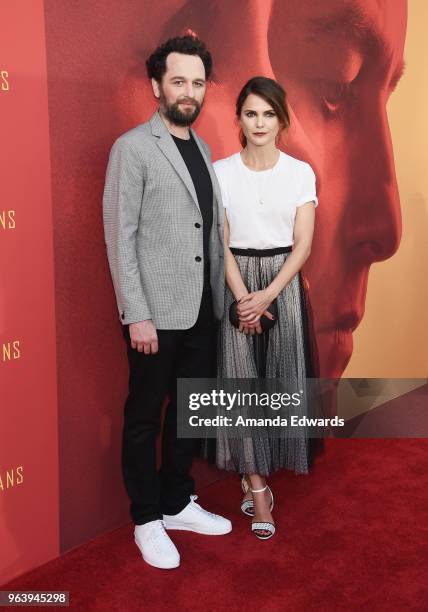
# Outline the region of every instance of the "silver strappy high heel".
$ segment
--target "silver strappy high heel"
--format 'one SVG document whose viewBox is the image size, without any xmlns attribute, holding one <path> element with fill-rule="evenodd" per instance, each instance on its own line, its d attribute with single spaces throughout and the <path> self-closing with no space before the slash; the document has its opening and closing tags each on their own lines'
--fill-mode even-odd
<svg viewBox="0 0 428 612">
<path fill-rule="evenodd" d="M 264 540 L 270 539 L 274 535 L 275 531 L 275 524 L 268 522 L 253 522 L 251 526 L 251 530 L 257 538 Z M 261 493 L 268 490 L 271 496 L 271 500 L 270 511 L 271 511 L 274 505 L 274 497 L 270 488 L 267 484 L 264 488 L 256 490 L 250 489 L 251 493 Z M 266 535 L 267 534 L 256 533 L 258 532 L 265 531 L 270 532 Z"/>
<path fill-rule="evenodd" d="M 252 499 L 248 499 L 241 502 L 241 511 L 247 516 L 254 517 L 254 503 Z M 251 491 L 250 487 L 247 480 L 246 475 L 243 475 L 241 481 L 241 488 L 244 493 Z M 272 499 L 270 507 L 270 512 L 272 512 L 274 505 L 274 499 L 271 491 Z"/>
</svg>

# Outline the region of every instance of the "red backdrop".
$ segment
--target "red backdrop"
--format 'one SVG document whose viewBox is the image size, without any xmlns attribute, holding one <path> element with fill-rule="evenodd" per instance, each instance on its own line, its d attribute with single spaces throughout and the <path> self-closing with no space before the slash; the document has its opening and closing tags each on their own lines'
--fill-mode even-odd
<svg viewBox="0 0 428 612">
<path fill-rule="evenodd" d="M 53 259 L 47 90 L 43 3 L 39 0 L 15 0 L 0 4 L 0 68 L 3 78 L 0 87 L 0 132 L 1 136 L 0 169 L 0 396 L 0 583 L 59 554 L 58 511 L 58 457 Z"/>
<path fill-rule="evenodd" d="M 400 235 L 400 208 L 385 104 L 401 74 L 406 21 L 406 1 L 367 0 L 363 3 L 326 0 L 320 3 L 264 0 L 147 2 L 140 0 L 128 0 L 125 5 L 117 0 L 98 0 L 83 4 L 45 0 L 54 209 L 57 328 L 58 346 L 69 348 L 59 354 L 58 364 L 61 455 L 62 545 L 68 547 L 126 517 L 118 461 L 122 408 L 127 376 L 124 351 L 105 254 L 101 217 L 101 201 L 107 158 L 111 144 L 119 134 L 149 117 L 155 106 L 143 61 L 160 41 L 191 29 L 205 40 L 214 57 L 214 78 L 196 128 L 211 146 L 214 159 L 239 150 L 234 110 L 235 99 L 245 80 L 257 73 L 277 77 L 287 88 L 293 124 L 283 146 L 288 152 L 311 163 L 316 172 L 319 197 L 316 234 L 307 275 L 311 288 L 323 376 L 340 376 L 352 353 L 352 332 L 363 316 L 368 273 L 371 263 L 389 257 L 397 248 Z"/>
<path fill-rule="evenodd" d="M 0 90 L 7 80 L 11 89 L 0 92 L 2 132 L 2 203 L 0 207 L 1 280 L 0 325 L 1 343 L 19 342 L 19 358 L 1 361 L 2 393 L 0 476 L 13 469 L 18 483 L 18 467 L 24 465 L 24 482 L 0 493 L 6 548 L 2 548 L 1 582 L 58 552 L 57 426 L 52 265 L 54 260 L 60 469 L 60 550 L 66 550 L 129 519 L 120 471 L 120 442 L 127 373 L 125 354 L 105 252 L 101 204 L 106 164 L 110 147 L 119 134 L 149 117 L 155 107 L 143 64 L 147 54 L 165 38 L 192 30 L 205 40 L 214 57 L 214 80 L 196 128 L 211 145 L 214 159 L 236 152 L 239 148 L 233 102 L 245 80 L 256 74 L 276 77 L 287 89 L 293 125 L 283 146 L 290 153 L 311 163 L 316 173 L 320 203 L 311 262 L 306 271 L 311 288 L 323 375 L 340 376 L 352 352 L 352 332 L 363 316 L 368 272 L 372 263 L 389 257 L 398 247 L 401 229 L 398 193 L 385 103 L 401 75 L 406 19 L 406 0 L 325 0 L 315 3 L 310 0 L 160 0 L 92 0 L 88 2 L 44 0 L 48 89 L 47 101 L 42 1 L 8 1 L 1 4 Z M 47 107 L 49 114 L 54 241 L 52 254 Z M 38 530 L 29 548 L 24 524 Z M 201 470 L 199 480 L 216 476 Z"/>
</svg>

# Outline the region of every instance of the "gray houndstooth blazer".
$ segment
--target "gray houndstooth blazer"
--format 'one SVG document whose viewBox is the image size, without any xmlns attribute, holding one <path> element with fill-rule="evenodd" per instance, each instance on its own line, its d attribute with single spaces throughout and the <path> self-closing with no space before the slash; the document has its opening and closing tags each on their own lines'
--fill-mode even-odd
<svg viewBox="0 0 428 612">
<path fill-rule="evenodd" d="M 117 139 L 111 150 L 106 177 L 103 201 L 104 230 L 108 257 L 121 322 L 125 324 L 152 319 L 157 329 L 189 329 L 196 321 L 202 296 L 203 280 L 203 232 L 195 224 L 202 224 L 202 219 L 193 182 L 183 159 L 159 113 L 155 112 L 149 121 L 127 132 Z M 213 183 L 213 223 L 210 238 L 210 279 L 215 317 L 221 318 L 223 311 L 224 287 L 223 212 L 219 185 L 210 161 L 210 152 L 206 143 L 191 129 L 207 165 Z"/>
</svg>

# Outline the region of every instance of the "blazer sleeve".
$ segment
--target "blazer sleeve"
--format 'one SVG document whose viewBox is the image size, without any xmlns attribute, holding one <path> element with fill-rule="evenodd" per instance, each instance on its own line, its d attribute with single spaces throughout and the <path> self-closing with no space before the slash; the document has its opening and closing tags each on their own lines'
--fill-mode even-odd
<svg viewBox="0 0 428 612">
<path fill-rule="evenodd" d="M 114 144 L 111 150 L 107 169 L 103 200 L 103 209 L 104 231 L 108 259 L 114 287 L 119 314 L 122 324 L 137 322 L 152 318 L 147 300 L 143 291 L 137 257 L 136 241 L 143 195 L 144 191 L 144 164 L 138 152 L 130 141 L 119 138 Z"/>
</svg>

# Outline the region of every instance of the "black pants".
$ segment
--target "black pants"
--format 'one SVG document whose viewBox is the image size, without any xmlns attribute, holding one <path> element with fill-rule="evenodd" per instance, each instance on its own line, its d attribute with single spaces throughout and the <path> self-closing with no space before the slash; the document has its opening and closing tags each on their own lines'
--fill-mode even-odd
<svg viewBox="0 0 428 612">
<path fill-rule="evenodd" d="M 157 330 L 159 346 L 158 354 L 146 355 L 130 347 L 129 325 L 123 328 L 128 347 L 127 352 L 130 372 L 129 383 L 129 394 L 125 404 L 122 455 L 122 467 L 125 486 L 131 501 L 130 512 L 134 523 L 141 524 L 162 518 L 162 514 L 178 514 L 189 502 L 189 497 L 194 491 L 194 482 L 189 473 L 197 439 L 177 439 L 177 378 L 215 378 L 216 358 L 216 335 L 211 292 L 208 284 L 203 293 L 198 318 L 193 328 L 185 330 Z M 159 474 L 156 467 L 156 438 L 160 429 L 161 411 L 167 393 L 171 397 L 166 410 L 162 438 L 162 460 Z"/>
</svg>

